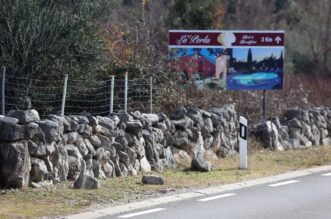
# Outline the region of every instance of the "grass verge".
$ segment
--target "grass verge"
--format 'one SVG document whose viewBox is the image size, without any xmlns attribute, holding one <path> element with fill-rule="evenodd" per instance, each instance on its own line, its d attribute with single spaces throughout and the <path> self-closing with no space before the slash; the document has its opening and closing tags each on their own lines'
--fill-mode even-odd
<svg viewBox="0 0 331 219">
<path fill-rule="evenodd" d="M 161 196 L 166 193 L 173 193 L 195 188 L 202 188 L 210 186 L 231 183 L 300 169 L 327 164 L 331 164 L 331 146 L 326 146 L 322 147 L 314 147 L 306 149 L 294 151 L 275 152 L 268 150 L 255 150 L 249 154 L 248 170 L 238 170 L 239 157 L 235 156 L 213 161 L 214 168 L 212 172 L 202 173 L 187 171 L 189 164 L 181 164 L 176 168 L 162 173 L 166 178 L 166 185 L 158 186 L 143 185 L 141 182 L 141 176 L 109 179 L 101 182 L 101 189 L 95 190 L 78 190 L 72 189 L 72 183 L 63 183 L 50 188 L 38 189 L 33 189 L 29 188 L 21 190 L 0 190 L 0 218 L 36 218 L 45 216 L 52 217 L 60 215 L 67 215 L 107 206 L 136 201 L 148 198 Z"/>
</svg>

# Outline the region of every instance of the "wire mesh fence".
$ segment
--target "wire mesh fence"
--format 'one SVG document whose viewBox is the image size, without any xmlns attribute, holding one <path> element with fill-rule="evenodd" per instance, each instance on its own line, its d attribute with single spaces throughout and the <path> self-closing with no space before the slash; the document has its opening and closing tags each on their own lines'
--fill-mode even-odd
<svg viewBox="0 0 331 219">
<path fill-rule="evenodd" d="M 113 76 L 106 80 L 99 81 L 97 80 L 78 80 L 65 76 L 61 79 L 43 79 L 43 80 L 20 77 L 12 76 L 5 73 L 4 67 L 1 74 L 1 82 L 0 86 L 1 92 L 1 113 L 4 114 L 10 110 L 24 109 L 30 107 L 37 110 L 42 117 L 51 114 L 55 114 L 60 115 L 67 114 L 99 115 L 106 116 L 113 112 L 128 111 L 133 111 L 138 110 L 144 112 L 150 112 L 152 108 L 153 81 L 152 78 L 135 78 L 129 80 L 127 75 L 123 78 L 118 78 Z"/>
</svg>

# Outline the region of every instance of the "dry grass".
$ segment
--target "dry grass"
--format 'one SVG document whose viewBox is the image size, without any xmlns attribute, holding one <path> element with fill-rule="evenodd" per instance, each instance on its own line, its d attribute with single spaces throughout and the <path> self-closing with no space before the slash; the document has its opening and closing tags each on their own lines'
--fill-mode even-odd
<svg viewBox="0 0 331 219">
<path fill-rule="evenodd" d="M 294 170 L 331 163 L 331 147 L 315 147 L 307 149 L 294 151 L 277 152 L 266 150 L 255 150 L 249 154 L 249 170 L 238 170 L 239 161 L 238 156 L 234 156 L 224 159 L 213 161 L 214 168 L 213 171 L 206 173 L 193 172 L 188 170 L 189 164 L 181 164 L 175 169 L 166 171 L 162 174 L 166 177 L 166 184 L 161 186 L 146 186 L 141 183 L 141 175 L 135 177 L 117 178 L 107 180 L 102 182 L 102 188 L 98 190 L 76 190 L 71 188 L 71 183 L 64 183 L 52 188 L 44 189 L 4 190 L 0 191 L 0 218 L 33 218 L 45 216 L 67 215 L 94 208 L 102 207 L 126 202 L 130 202 L 162 195 L 165 193 L 172 193 L 194 188 L 201 188 L 216 185 L 231 183 Z"/>
</svg>

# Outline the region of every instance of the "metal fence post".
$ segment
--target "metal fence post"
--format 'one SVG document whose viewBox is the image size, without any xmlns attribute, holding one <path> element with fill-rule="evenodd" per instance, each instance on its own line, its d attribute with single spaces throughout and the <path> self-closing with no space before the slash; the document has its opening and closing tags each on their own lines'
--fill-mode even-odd
<svg viewBox="0 0 331 219">
<path fill-rule="evenodd" d="M 153 111 L 153 77 L 150 77 L 150 113 L 154 112 Z"/>
<path fill-rule="evenodd" d="M 62 100 L 61 113 L 62 118 L 64 115 L 65 108 L 65 104 L 66 98 L 67 88 L 68 74 L 65 74 L 64 82 L 63 95 Z"/>
<path fill-rule="evenodd" d="M 114 94 L 114 83 L 115 77 L 113 74 L 111 77 L 111 87 L 110 102 L 110 114 L 113 113 L 113 108 Z"/>
<path fill-rule="evenodd" d="M 1 81 L 2 79 L 2 84 L 1 89 L 2 87 L 1 94 L 1 111 L 2 115 L 5 115 L 5 79 L 6 67 L 4 66 L 2 66 L 2 74 Z"/>
<path fill-rule="evenodd" d="M 127 112 L 127 102 L 128 98 L 127 100 L 128 96 L 128 72 L 126 72 L 125 75 L 125 86 L 124 101 L 124 112 Z"/>
</svg>

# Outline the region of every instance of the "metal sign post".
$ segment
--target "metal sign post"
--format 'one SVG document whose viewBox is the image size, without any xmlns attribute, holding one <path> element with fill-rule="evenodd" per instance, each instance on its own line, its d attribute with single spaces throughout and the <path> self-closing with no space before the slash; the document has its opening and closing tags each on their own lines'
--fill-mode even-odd
<svg viewBox="0 0 331 219">
<path fill-rule="evenodd" d="M 63 93 L 62 99 L 61 112 L 61 116 L 64 117 L 65 109 L 66 96 L 67 90 L 68 74 L 65 74 L 64 82 Z"/>
<path fill-rule="evenodd" d="M 240 169 L 247 169 L 247 145 L 248 147 L 247 140 L 248 131 L 247 126 L 247 119 L 241 116 L 240 117 L 240 126 L 239 143 L 240 163 Z"/>
<path fill-rule="evenodd" d="M 2 66 L 1 71 L 2 69 L 1 76 L 1 80 L 2 78 L 1 85 L 1 114 L 4 115 L 5 115 L 5 74 L 6 70 L 5 66 Z"/>
<path fill-rule="evenodd" d="M 113 107 L 114 103 L 113 105 L 114 99 L 114 91 L 115 77 L 113 74 L 111 77 L 111 84 L 110 99 L 110 114 L 113 113 Z"/>
<path fill-rule="evenodd" d="M 263 105 L 262 106 L 263 118 L 265 121 L 266 115 L 266 90 L 263 90 Z"/>
</svg>

